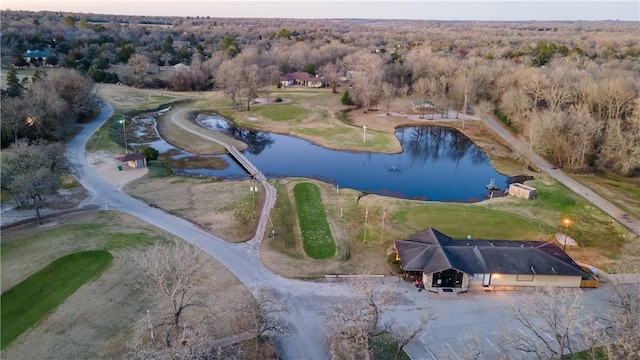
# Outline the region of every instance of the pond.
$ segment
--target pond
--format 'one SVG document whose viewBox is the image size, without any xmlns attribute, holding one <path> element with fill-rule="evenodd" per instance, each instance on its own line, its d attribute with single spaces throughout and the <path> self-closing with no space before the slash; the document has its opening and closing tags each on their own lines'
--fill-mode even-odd
<svg viewBox="0 0 640 360">
<path fill-rule="evenodd" d="M 493 181 L 498 188 L 508 187 L 509 179 L 492 168 L 486 154 L 469 139 L 455 129 L 436 126 L 406 127 L 397 130 L 396 135 L 404 150 L 401 154 L 381 154 L 377 153 L 340 151 L 324 148 L 299 138 L 239 128 L 218 115 L 201 115 L 195 120 L 201 125 L 213 130 L 222 132 L 248 144 L 249 148 L 243 154 L 268 177 L 302 177 L 318 179 L 333 184 L 338 188 L 352 188 L 360 191 L 395 197 L 433 201 L 464 202 L 480 201 L 488 197 L 487 185 Z M 245 171 L 228 156 L 223 156 L 230 166 L 223 170 L 193 169 L 176 169 L 179 173 L 235 179 L 249 178 Z M 153 143 L 154 147 L 161 144 Z"/>
</svg>

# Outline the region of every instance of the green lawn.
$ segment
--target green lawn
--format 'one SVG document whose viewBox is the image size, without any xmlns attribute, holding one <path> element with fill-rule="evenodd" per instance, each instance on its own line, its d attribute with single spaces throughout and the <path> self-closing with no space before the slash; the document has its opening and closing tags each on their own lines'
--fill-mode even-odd
<svg viewBox="0 0 640 360">
<path fill-rule="evenodd" d="M 101 150 L 106 150 L 115 153 L 120 153 L 124 154 L 123 138 L 124 134 L 123 130 L 123 126 L 120 121 L 124 115 L 123 112 L 116 109 L 112 117 L 103 125 L 95 133 L 89 140 L 85 149 L 89 152 Z"/>
<path fill-rule="evenodd" d="M 52 311 L 83 285 L 95 278 L 105 270 L 111 263 L 113 259 L 112 255 L 106 251 L 87 251 L 73 254 L 60 258 L 13 287 L 1 295 L 1 348 L 3 349 L 12 341 L 42 318 Z"/>
<path fill-rule="evenodd" d="M 294 195 L 299 222 L 303 240 L 303 247 L 308 256 L 317 259 L 324 259 L 334 256 L 336 248 L 326 217 L 324 206 L 322 202 L 319 189 L 315 184 L 307 183 L 299 183 L 294 186 Z"/>
<path fill-rule="evenodd" d="M 263 116 L 274 121 L 283 121 L 298 122 L 304 119 L 308 115 L 308 111 L 302 107 L 297 105 L 289 104 L 280 104 L 276 105 L 266 105 L 258 107 L 254 107 L 251 111 L 255 113 Z"/>
<path fill-rule="evenodd" d="M 429 204 L 392 215 L 391 220 L 402 220 L 398 217 L 405 217 L 407 225 L 419 231 L 427 227 L 432 227 L 451 237 L 460 239 L 465 238 L 469 235 L 476 239 L 531 240 L 536 239 L 540 232 L 541 228 L 531 221 L 516 214 L 488 209 L 483 207 L 460 204 Z"/>
</svg>

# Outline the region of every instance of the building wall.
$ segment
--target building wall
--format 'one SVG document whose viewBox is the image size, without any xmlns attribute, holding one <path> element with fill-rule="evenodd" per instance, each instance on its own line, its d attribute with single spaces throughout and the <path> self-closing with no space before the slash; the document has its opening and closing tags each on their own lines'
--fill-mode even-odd
<svg viewBox="0 0 640 360">
<path fill-rule="evenodd" d="M 529 287 L 580 287 L 581 280 L 581 276 L 571 276 L 549 275 L 530 275 L 492 274 L 490 285 L 493 286 L 506 286 Z"/>
</svg>

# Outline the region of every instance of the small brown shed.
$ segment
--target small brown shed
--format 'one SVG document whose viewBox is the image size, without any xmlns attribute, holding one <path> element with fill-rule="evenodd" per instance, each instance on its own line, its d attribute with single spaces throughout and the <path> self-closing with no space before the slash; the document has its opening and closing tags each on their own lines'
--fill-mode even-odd
<svg viewBox="0 0 640 360">
<path fill-rule="evenodd" d="M 512 183 L 509 187 L 509 195 L 515 195 L 515 196 L 527 199 L 532 199 L 536 197 L 536 189 L 532 187 L 523 184 L 517 183 Z"/>
<path fill-rule="evenodd" d="M 119 170 L 123 170 L 125 164 L 132 168 L 141 168 L 147 166 L 146 159 L 145 155 L 138 153 L 133 154 L 129 154 L 115 158 Z"/>
</svg>

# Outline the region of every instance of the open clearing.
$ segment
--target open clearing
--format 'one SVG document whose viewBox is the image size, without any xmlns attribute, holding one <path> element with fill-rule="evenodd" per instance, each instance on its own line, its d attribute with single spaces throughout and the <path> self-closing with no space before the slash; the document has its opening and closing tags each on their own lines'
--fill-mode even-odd
<svg viewBox="0 0 640 360">
<path fill-rule="evenodd" d="M 113 253 L 113 263 L 99 278 L 83 286 L 34 327 L 28 330 L 0 354 L 3 359 L 44 359 L 101 358 L 105 359 L 122 358 L 126 343 L 135 323 L 146 315 L 146 310 L 155 308 L 154 300 L 140 290 L 141 270 L 135 262 L 136 257 L 151 244 L 172 239 L 166 234 L 130 216 L 118 213 L 101 211 L 72 214 L 60 216 L 40 227 L 29 225 L 2 231 L 2 279 L 2 291 L 5 291 L 58 258 L 79 251 L 102 249 Z M 216 274 L 216 277 L 206 276 L 199 280 L 215 291 L 217 302 L 216 312 L 220 317 L 220 325 L 217 330 L 219 336 L 232 335 L 233 331 L 230 326 L 233 314 L 227 307 L 253 301 L 253 297 L 226 268 L 211 258 L 203 254 L 206 261 L 203 274 Z"/>
</svg>

